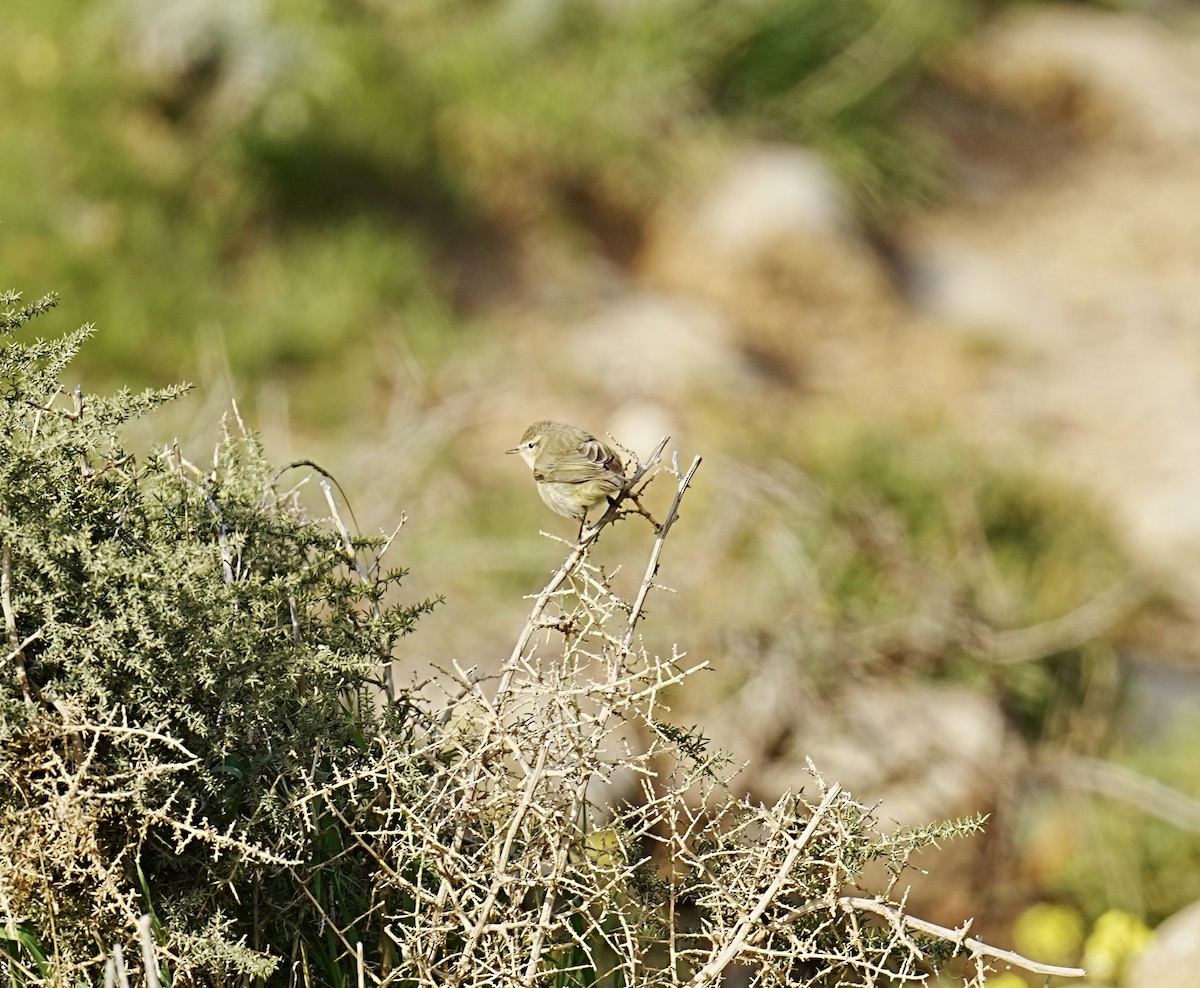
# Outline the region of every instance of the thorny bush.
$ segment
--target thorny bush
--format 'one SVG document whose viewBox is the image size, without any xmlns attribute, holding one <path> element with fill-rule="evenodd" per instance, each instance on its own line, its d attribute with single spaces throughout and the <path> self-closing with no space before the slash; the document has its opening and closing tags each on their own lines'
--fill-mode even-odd
<svg viewBox="0 0 1200 988">
<path fill-rule="evenodd" d="M 11 334 L 54 304 L 51 297 L 21 308 L 12 292 L 0 296 L 0 417 L 0 592 L 8 654 L 0 708 L 0 945 L 12 984 L 97 984 L 119 949 L 133 957 L 139 927 L 153 937 L 144 981 L 177 985 L 710 986 L 738 968 L 752 986 L 896 984 L 951 970 L 976 985 L 996 960 L 1048 974 L 1081 973 L 1036 964 L 906 914 L 902 876 L 914 851 L 978 828 L 977 819 L 881 833 L 869 809 L 814 772 L 805 790 L 765 807 L 730 795 L 726 758 L 709 750 L 698 730 L 672 724 L 665 693 L 702 665 L 650 651 L 636 632 L 669 533 L 697 466 L 660 465 L 664 442 L 631 475 L 627 491 L 638 494 L 659 477 L 674 477 L 676 496 L 655 532 L 642 583 L 626 601 L 591 554 L 606 525 L 626 513 L 621 500 L 575 544 L 540 595 L 509 657 L 498 667 L 453 665 L 398 693 L 389 680 L 396 643 L 432 603 L 392 604 L 402 572 L 381 568 L 391 538 L 351 538 L 330 496 L 331 518 L 313 521 L 238 421 L 202 469 L 171 447 L 137 458 L 118 441 L 121 423 L 181 394 L 181 388 L 103 398 L 63 390 L 58 379 L 91 328 L 52 342 L 17 343 Z M 863 889 L 865 868 L 885 864 L 886 887 Z"/>
</svg>

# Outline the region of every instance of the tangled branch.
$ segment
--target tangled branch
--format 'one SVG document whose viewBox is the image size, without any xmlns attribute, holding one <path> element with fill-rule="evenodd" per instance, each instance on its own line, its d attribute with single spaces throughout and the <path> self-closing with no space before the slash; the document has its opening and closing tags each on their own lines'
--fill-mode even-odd
<svg viewBox="0 0 1200 988">
<path fill-rule="evenodd" d="M 644 605 L 655 585 L 666 541 L 700 463 L 657 470 L 665 439 L 630 483 L 672 476 L 676 492 L 651 545 L 640 583 L 627 601 L 592 557 L 605 526 L 621 516 L 619 502 L 571 547 L 562 565 L 537 595 L 507 660 L 494 677 L 455 665 L 444 684 L 447 708 L 413 744 L 386 747 L 376 774 L 331 783 L 377 793 L 369 824 L 343 819 L 379 864 L 372 902 L 388 963 L 366 968 L 365 980 L 377 985 L 500 986 L 551 983 L 703 988 L 718 984 L 734 964 L 748 969 L 756 987 L 925 981 L 956 953 L 971 963 L 965 982 L 980 986 L 992 960 L 1059 977 L 1083 972 L 1039 964 L 907 914 L 903 900 L 858 895 L 865 864 L 881 859 L 900 872 L 912 852 L 934 840 L 927 834 L 881 837 L 870 810 L 812 771 L 819 799 L 789 792 L 770 808 L 732 796 L 721 774 L 722 756 L 709 751 L 696 730 L 672 724 L 666 692 L 706 665 L 634 644 Z M 314 805 L 332 794 L 328 788 L 307 794 Z M 945 824 L 938 838 L 960 832 Z"/>
</svg>

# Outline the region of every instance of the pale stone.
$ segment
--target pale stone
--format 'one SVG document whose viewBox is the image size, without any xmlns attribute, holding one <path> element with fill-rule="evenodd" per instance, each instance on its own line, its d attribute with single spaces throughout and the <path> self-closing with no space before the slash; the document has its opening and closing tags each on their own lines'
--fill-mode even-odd
<svg viewBox="0 0 1200 988">
<path fill-rule="evenodd" d="M 1194 988 L 1200 978 L 1200 901 L 1176 913 L 1158 927 L 1148 948 L 1131 962 L 1124 983 L 1127 988 Z"/>
</svg>

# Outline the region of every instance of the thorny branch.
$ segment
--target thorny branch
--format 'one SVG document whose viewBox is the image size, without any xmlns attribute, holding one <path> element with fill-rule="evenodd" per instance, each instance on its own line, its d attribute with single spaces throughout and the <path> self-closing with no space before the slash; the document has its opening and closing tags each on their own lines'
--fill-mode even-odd
<svg viewBox="0 0 1200 988">
<path fill-rule="evenodd" d="M 502 986 L 553 983 L 710 988 L 736 963 L 748 970 L 753 988 L 816 987 L 836 973 L 847 984 L 926 982 L 938 964 L 918 933 L 976 962 L 965 983 L 982 986 L 989 960 L 1041 973 L 1077 977 L 1079 970 L 1038 964 L 947 928 L 907 915 L 903 898 L 860 896 L 862 863 L 882 844 L 870 810 L 812 772 L 821 798 L 816 804 L 789 792 L 770 808 L 731 795 L 697 733 L 671 726 L 663 692 L 705 664 L 684 668 L 678 653 L 658 657 L 634 643 L 642 606 L 656 578 L 665 541 L 701 459 L 684 472 L 673 457 L 676 494 L 650 550 L 642 581 L 630 602 L 622 600 L 588 553 L 603 527 L 619 515 L 619 503 L 580 538 L 534 603 L 510 656 L 494 678 L 455 664 L 446 687 L 448 707 L 415 742 L 388 751 L 375 774 L 340 779 L 305 796 L 312 804 L 336 787 L 359 787 L 376 795 L 370 830 L 357 839 L 380 863 L 373 900 L 390 948 L 398 952 L 394 968 L 368 976 L 375 985 Z M 664 439 L 626 490 L 645 477 L 661 457 Z M 538 631 L 560 630 L 561 645 L 536 644 Z M 357 821 L 338 816 L 351 832 Z"/>
<path fill-rule="evenodd" d="M 333 823 L 346 842 L 331 860 L 317 863 L 275 853 L 228 826 L 215 825 L 179 788 L 141 810 L 141 830 L 117 856 L 136 860 L 141 839 L 168 840 L 303 877 L 356 855 L 368 864 L 353 876 L 368 888 L 362 900 L 346 904 L 301 880 L 296 885 L 327 927 L 315 932 L 356 972 L 358 985 L 493 988 L 569 983 L 644 988 L 710 988 L 740 964 L 751 988 L 927 982 L 938 964 L 924 937 L 977 963 L 966 983 L 981 987 L 990 961 L 1050 976 L 1081 976 L 1078 969 L 1039 964 L 955 930 L 908 915 L 903 897 L 862 895 L 862 869 L 882 844 L 870 810 L 812 771 L 819 799 L 787 792 L 770 808 L 732 794 L 698 732 L 672 725 L 665 693 L 706 664 L 684 665 L 682 654 L 654 655 L 636 637 L 645 602 L 656 581 L 666 541 L 701 461 L 658 469 L 667 440 L 663 439 L 596 525 L 585 530 L 539 595 L 507 661 L 491 676 L 458 665 L 439 684 L 447 695 L 444 709 L 419 708 L 412 732 L 376 737 L 372 758 L 307 779 L 291 799 L 313 833 Z M 195 766 L 196 756 L 170 735 L 115 721 L 92 723 L 64 707 L 55 730 L 78 740 L 80 751 L 31 773 L 47 800 L 68 800 L 79 819 L 157 773 L 159 780 Z M 630 511 L 621 505 L 668 472 L 677 483 L 672 503 L 655 531 L 641 583 L 627 602 L 588 554 L 607 525 Z M 21 679 L 25 650 L 38 634 L 20 640 L 11 591 L 11 558 L 6 545 L 0 551 L 0 596 L 10 660 Z M 364 568 L 327 485 L 324 490 L 348 562 L 364 585 L 377 578 L 377 566 Z M 147 753 L 120 774 L 105 768 L 100 739 Z M 2 848 L 8 854 L 37 852 L 39 840 L 73 848 L 73 833 L 51 830 Z M 147 921 L 138 923 L 148 984 L 157 967 Z M 110 957 L 109 978 L 126 978 L 119 946 Z M 128 894 L 113 907 L 133 916 L 141 906 Z M 225 579 L 235 579 L 233 554 L 223 556 Z M 40 698 L 21 680 L 27 705 Z M 165 745 L 170 758 L 148 757 Z"/>
<path fill-rule="evenodd" d="M 630 647 L 636 630 L 636 626 L 642 614 L 642 608 L 659 568 L 662 550 L 668 533 L 678 516 L 678 509 L 695 473 L 701 462 L 701 458 L 696 456 L 686 474 L 680 475 L 677 454 L 673 462 L 673 473 L 679 480 L 678 490 L 667 514 L 658 529 L 646 572 L 630 612 L 629 622 L 622 643 L 622 648 L 626 649 Z"/>
<path fill-rule="evenodd" d="M 658 463 L 669 439 L 664 436 L 644 463 L 640 464 L 621 492 L 594 526 L 582 531 L 579 539 L 559 569 L 535 599 L 528 620 L 519 635 L 508 662 L 504 668 L 492 702 L 498 710 L 502 710 L 510 691 L 514 676 L 521 667 L 522 660 L 533 636 L 542 626 L 542 616 L 546 608 L 560 592 L 563 585 L 578 568 L 606 525 L 616 519 L 621 503 Z M 478 762 L 472 768 L 470 777 L 466 783 L 468 794 L 473 791 L 479 779 L 481 766 Z M 498 716 L 486 731 L 480 743 L 482 749 L 486 749 L 492 740 L 492 731 L 501 725 Z M 450 889 L 444 880 L 438 898 L 444 905 Z M 465 833 L 461 828 L 455 838 L 453 850 L 457 852 Z"/>
<path fill-rule="evenodd" d="M 24 649 L 41 635 L 40 629 L 23 641 L 19 641 L 16 624 L 16 617 L 11 595 L 12 573 L 11 550 L 7 542 L 0 551 L 0 605 L 3 611 L 6 638 L 10 650 L 8 658 L 12 664 L 27 706 L 32 706 L 40 696 L 37 687 L 30 680 L 27 672 Z"/>
<path fill-rule="evenodd" d="M 990 946 L 975 938 L 964 936 L 969 923 L 957 931 L 905 914 L 901 910 L 875 899 L 861 897 L 845 896 L 837 900 L 843 907 L 877 914 L 897 928 L 903 927 L 940 938 L 969 950 L 972 958 L 988 957 L 1039 975 L 1074 978 L 1085 977 L 1085 969 L 1038 963 L 1013 952 Z"/>
<path fill-rule="evenodd" d="M 688 983 L 687 988 L 697 988 L 714 983 L 724 970 L 742 951 L 751 932 L 760 921 L 768 908 L 776 904 L 782 891 L 792 878 L 792 872 L 797 860 L 816 831 L 824 816 L 834 804 L 841 793 L 840 786 L 834 785 L 829 789 L 821 803 L 813 812 L 802 834 L 792 843 L 772 882 L 750 909 L 741 916 L 732 935 L 710 961 L 702 967 Z"/>
</svg>

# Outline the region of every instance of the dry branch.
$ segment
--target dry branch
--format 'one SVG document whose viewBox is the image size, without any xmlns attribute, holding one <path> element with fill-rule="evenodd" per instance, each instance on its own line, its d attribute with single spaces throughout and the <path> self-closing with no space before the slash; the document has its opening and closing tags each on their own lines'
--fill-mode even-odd
<svg viewBox="0 0 1200 988">
<path fill-rule="evenodd" d="M 1083 791 L 1097 793 L 1123 802 L 1189 833 L 1200 834 L 1200 800 L 1127 767 L 1099 759 L 1063 754 L 1054 768 L 1054 774 L 1060 784 Z"/>
<path fill-rule="evenodd" d="M 925 981 L 938 964 L 918 933 L 976 961 L 972 985 L 981 984 L 989 960 L 1065 976 L 1080 972 L 1035 963 L 908 915 L 901 902 L 846 895 L 865 857 L 887 853 L 869 810 L 813 773 L 821 798 L 814 804 L 791 792 L 770 808 L 731 796 L 719 774 L 720 756 L 709 752 L 695 731 L 670 725 L 663 692 L 705 664 L 683 668 L 676 653 L 660 657 L 635 644 L 638 621 L 656 579 L 666 540 L 700 462 L 698 456 L 685 472 L 673 461 L 675 495 L 650 548 L 641 581 L 629 602 L 621 598 L 590 554 L 606 525 L 621 515 L 619 501 L 569 549 L 563 564 L 535 598 L 511 654 L 494 678 L 455 665 L 445 679 L 449 709 L 425 719 L 428 732 L 386 758 L 386 777 L 341 779 L 337 786 L 363 786 L 378 794 L 375 825 L 357 838 L 380 864 L 374 897 L 388 942 L 399 953 L 395 968 L 373 983 L 484 987 L 539 984 L 554 974 L 593 983 L 698 988 L 716 985 L 735 963 L 749 968 L 754 988 L 823 984 L 837 971 L 846 984 Z M 648 475 L 666 447 L 661 443 L 626 490 Z M 901 871 L 912 847 L 893 850 Z"/>
<path fill-rule="evenodd" d="M 1152 586 L 1138 573 L 1130 573 L 1074 610 L 1060 617 L 1027 627 L 993 633 L 981 654 L 981 658 L 999 665 L 1007 665 L 1040 659 L 1053 654 L 1078 647 L 1097 638 L 1131 613 L 1149 597 Z"/>
</svg>

